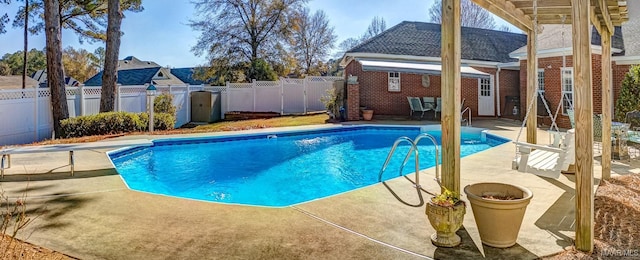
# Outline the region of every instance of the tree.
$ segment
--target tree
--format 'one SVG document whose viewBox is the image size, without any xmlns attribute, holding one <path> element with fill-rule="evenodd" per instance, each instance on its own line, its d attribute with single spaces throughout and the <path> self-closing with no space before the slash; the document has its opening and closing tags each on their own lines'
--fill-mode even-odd
<svg viewBox="0 0 640 260">
<path fill-rule="evenodd" d="M 97 59 L 93 54 L 84 49 L 79 49 L 77 50 L 70 46 L 65 48 L 63 52 L 62 59 L 64 69 L 66 76 L 72 77 L 81 82 L 83 82 L 87 80 L 98 72 L 98 66 L 92 61 Z"/>
<path fill-rule="evenodd" d="M 114 111 L 115 103 L 115 95 L 117 84 L 117 70 L 120 42 L 120 30 L 123 14 L 120 5 L 120 0 L 108 0 L 108 21 L 105 58 L 104 68 L 102 76 L 102 86 L 100 108 L 100 112 L 107 112 Z"/>
<path fill-rule="evenodd" d="M 7 75 L 18 75 L 22 74 L 23 67 L 24 53 L 23 51 L 18 51 L 11 54 L 8 53 L 2 56 L 0 60 L 0 64 L 5 64 L 9 70 Z M 42 70 L 46 69 L 46 56 L 44 52 L 36 49 L 32 49 L 28 51 L 27 60 L 27 75 L 32 75 L 35 71 Z"/>
<path fill-rule="evenodd" d="M 495 29 L 496 25 L 493 16 L 488 11 L 472 2 L 471 0 L 461 0 L 461 26 L 488 29 Z M 430 21 L 436 23 L 441 23 L 442 9 L 442 1 L 435 1 L 428 11 L 429 15 Z"/>
<path fill-rule="evenodd" d="M 106 38 L 105 29 L 107 25 L 107 0 L 59 0 L 60 9 L 59 14 L 61 21 L 61 28 L 71 30 L 77 34 L 81 43 L 85 40 L 92 42 L 97 41 L 104 41 Z M 43 16 L 44 8 L 43 0 L 33 0 L 29 8 L 28 14 L 31 18 Z M 141 4 L 141 0 L 121 0 L 122 10 L 136 12 L 140 12 L 144 10 Z M 14 27 L 23 26 L 25 21 L 25 14 L 24 7 L 20 7 L 13 22 Z M 44 24 L 40 18 L 29 29 L 31 33 L 36 34 L 40 32 L 44 29 Z"/>
<path fill-rule="evenodd" d="M 225 71 L 231 68 L 238 68 L 242 64 L 260 64 L 253 62 L 259 59 L 277 55 L 278 43 L 283 42 L 290 33 L 289 28 L 292 20 L 302 7 L 309 0 L 194 0 L 197 17 L 190 21 L 190 26 L 201 33 L 196 44 L 191 50 L 198 56 L 205 54 L 209 60 L 211 73 L 220 75 L 228 73 L 219 73 L 216 71 Z"/>
<path fill-rule="evenodd" d="M 353 48 L 359 44 L 381 33 L 386 30 L 386 22 L 383 17 L 375 16 L 372 20 L 370 24 L 364 34 L 358 38 L 351 37 L 342 41 L 339 45 L 340 52 L 338 56 L 342 56 L 343 53 Z"/>
<path fill-rule="evenodd" d="M 509 26 L 505 25 L 501 25 L 498 30 L 501 31 L 508 32 L 512 32 L 511 28 Z"/>
<path fill-rule="evenodd" d="M 7 13 L 3 13 L 5 14 L 0 14 L 0 34 L 6 33 L 6 24 L 10 23 L 8 22 L 10 21 Z M 0 0 L 0 4 L 10 4 L 10 0 Z"/>
<path fill-rule="evenodd" d="M 375 16 L 372 20 L 371 24 L 368 27 L 366 32 L 365 33 L 362 38 L 365 40 L 373 37 L 381 33 L 386 30 L 386 22 L 383 17 Z"/>
<path fill-rule="evenodd" d="M 329 26 L 329 22 L 325 13 L 320 10 L 311 15 L 308 8 L 304 8 L 295 20 L 293 28 L 293 52 L 295 55 L 302 72 L 306 75 L 320 75 L 320 70 L 318 64 L 326 58 L 333 46 L 337 37 L 334 32 L 334 28 Z"/>
<path fill-rule="evenodd" d="M 260 80 L 269 81 L 273 81 L 277 80 L 277 74 L 273 70 L 271 66 L 265 60 L 261 59 L 255 59 L 246 69 L 247 73 L 246 76 L 247 80 L 253 79 Z"/>
<path fill-rule="evenodd" d="M 47 65 L 47 80 L 51 93 L 51 102 L 53 118 L 53 123 L 55 136 L 62 136 L 61 120 L 69 118 L 66 97 L 64 74 L 62 67 L 61 21 L 60 12 L 60 4 L 58 0 L 45 0 L 44 4 L 45 10 L 44 14 L 45 22 L 46 49 Z"/>
<path fill-rule="evenodd" d="M 26 83 L 28 59 L 28 20 L 30 19 L 25 19 L 23 37 L 24 37 L 23 42 L 23 61 L 22 72 L 22 89 L 26 89 Z M 29 4 L 29 0 L 24 0 L 25 2 L 25 17 L 28 17 Z"/>
<path fill-rule="evenodd" d="M 0 62 L 0 76 L 6 76 L 11 75 L 10 72 L 10 68 L 6 63 L 2 62 Z"/>
<path fill-rule="evenodd" d="M 105 60 L 105 56 L 106 56 L 104 47 L 99 47 L 95 49 L 92 56 L 92 65 L 97 67 L 100 71 L 101 69 L 102 71 Z"/>
<path fill-rule="evenodd" d="M 633 65 L 630 69 L 623 80 L 619 97 L 616 103 L 615 113 L 615 117 L 617 121 L 624 122 L 626 113 L 630 111 L 636 110 L 640 110 L 640 65 Z"/>
</svg>

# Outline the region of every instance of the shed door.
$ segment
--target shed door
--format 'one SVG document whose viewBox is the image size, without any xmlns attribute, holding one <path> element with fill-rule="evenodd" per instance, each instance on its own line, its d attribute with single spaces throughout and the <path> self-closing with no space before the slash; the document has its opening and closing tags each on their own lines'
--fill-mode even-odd
<svg viewBox="0 0 640 260">
<path fill-rule="evenodd" d="M 483 116 L 495 116 L 495 103 L 493 81 L 493 75 L 488 78 L 478 78 L 478 115 Z"/>
</svg>

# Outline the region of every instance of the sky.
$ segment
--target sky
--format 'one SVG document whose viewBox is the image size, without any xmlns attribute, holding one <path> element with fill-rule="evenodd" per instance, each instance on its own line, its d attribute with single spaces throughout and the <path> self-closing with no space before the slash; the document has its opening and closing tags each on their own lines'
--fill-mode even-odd
<svg viewBox="0 0 640 260">
<path fill-rule="evenodd" d="M 144 11 L 139 13 L 125 12 L 125 17 L 122 22 L 121 30 L 125 33 L 121 38 L 120 59 L 131 55 L 143 61 L 153 61 L 161 65 L 175 68 L 196 66 L 204 64 L 206 60 L 202 57 L 195 56 L 191 49 L 195 44 L 199 35 L 188 26 L 189 20 L 195 15 L 193 5 L 189 0 L 142 0 Z M 330 20 L 330 25 L 334 27 L 337 37 L 336 46 L 345 39 L 352 37 L 358 37 L 363 34 L 374 17 L 379 16 L 384 18 L 389 28 L 403 21 L 428 21 L 428 10 L 435 0 L 311 0 L 308 5 L 311 11 L 324 10 Z M 9 27 L 6 34 L 0 34 L 0 56 L 6 53 L 12 53 L 22 49 L 23 40 L 22 29 Z M 69 46 L 86 49 L 91 52 L 105 43 L 79 43 L 78 38 L 73 32 L 65 30 L 62 37 L 63 47 Z M 45 35 L 29 35 L 29 48 L 43 49 L 45 45 Z M 0 15 L 6 12 L 12 19 L 18 8 L 19 2 L 14 1 L 11 6 L 0 6 Z M 508 24 L 500 19 L 496 19 L 498 26 Z M 512 31 L 520 31 L 511 26 Z"/>
</svg>

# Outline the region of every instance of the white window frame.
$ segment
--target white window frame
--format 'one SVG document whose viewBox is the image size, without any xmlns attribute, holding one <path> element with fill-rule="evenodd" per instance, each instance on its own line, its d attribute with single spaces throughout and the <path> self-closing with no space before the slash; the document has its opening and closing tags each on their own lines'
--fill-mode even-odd
<svg viewBox="0 0 640 260">
<path fill-rule="evenodd" d="M 539 68 L 538 71 L 538 93 L 539 96 L 544 96 L 545 92 L 545 78 L 544 76 L 545 72 L 544 68 Z"/>
<path fill-rule="evenodd" d="M 562 100 L 563 104 L 562 111 L 563 115 L 567 115 L 567 109 L 571 108 L 573 103 L 574 91 L 574 86 L 573 67 L 566 67 L 561 69 L 561 88 Z M 565 75 L 565 72 L 569 72 L 568 75 Z M 570 76 L 567 78 L 564 76 Z"/>
<path fill-rule="evenodd" d="M 388 91 L 391 92 L 400 92 L 401 90 L 400 72 L 388 72 Z"/>
<path fill-rule="evenodd" d="M 483 97 L 488 97 L 493 96 L 492 90 L 493 92 L 492 83 L 492 77 L 488 77 L 488 78 L 483 77 L 478 79 L 479 88 L 480 92 L 478 94 Z M 482 86 L 487 87 L 485 90 Z M 487 94 L 489 95 L 484 95 Z"/>
</svg>

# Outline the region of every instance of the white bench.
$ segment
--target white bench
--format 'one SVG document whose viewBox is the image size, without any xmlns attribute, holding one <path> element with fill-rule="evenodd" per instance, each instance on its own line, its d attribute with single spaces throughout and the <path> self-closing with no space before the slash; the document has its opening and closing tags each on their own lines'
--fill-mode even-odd
<svg viewBox="0 0 640 260">
<path fill-rule="evenodd" d="M 4 175 L 4 170 L 11 167 L 10 156 L 12 154 L 22 154 L 39 153 L 69 151 L 69 164 L 71 168 L 71 174 L 73 177 L 74 171 L 74 151 L 83 150 L 89 150 L 102 149 L 117 148 L 135 146 L 152 146 L 154 143 L 147 139 L 135 139 L 133 140 L 103 141 L 86 143 L 64 144 L 34 146 L 10 147 L 0 150 L 0 154 L 2 155 L 0 162 L 0 174 L 3 179 Z"/>
</svg>

